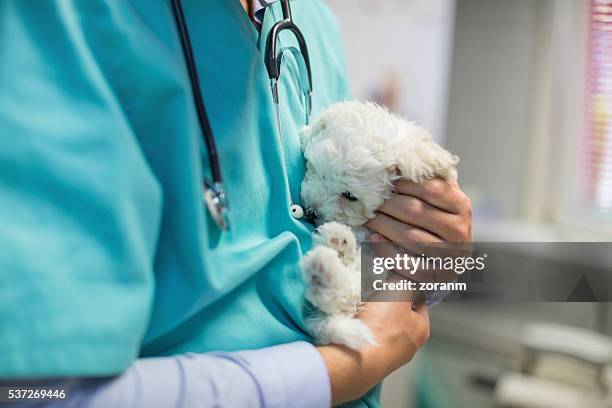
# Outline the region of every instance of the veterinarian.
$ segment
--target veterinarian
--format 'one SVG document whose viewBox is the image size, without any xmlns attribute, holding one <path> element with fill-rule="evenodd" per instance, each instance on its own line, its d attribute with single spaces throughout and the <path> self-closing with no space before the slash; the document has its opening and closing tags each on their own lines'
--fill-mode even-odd
<svg viewBox="0 0 612 408">
<path fill-rule="evenodd" d="M 290 55 L 284 60 L 280 86 L 282 137 L 278 134 L 269 83 L 260 50 L 271 26 L 281 18 L 280 4 L 264 0 L 183 0 L 204 99 L 218 149 L 226 191 L 231 200 L 230 229 L 222 232 L 214 223 L 201 200 L 201 182 L 209 170 L 185 62 L 169 2 L 142 0 L 49 0 L 42 2 L 7 0 L 0 2 L 0 377 L 2 386 L 54 387 L 67 390 L 68 399 L 48 402 L 60 406 L 120 407 L 213 406 L 321 407 L 358 399 L 392 371 L 409 361 L 429 335 L 428 311 L 422 306 L 413 311 L 408 303 L 371 303 L 359 317 L 371 327 L 380 344 L 357 353 L 336 346 L 313 347 L 303 329 L 303 288 L 297 265 L 309 245 L 313 226 L 291 216 L 291 206 L 299 203 L 299 187 L 305 168 L 296 137 L 305 120 L 296 80 L 296 60 Z M 408 241 L 465 241 L 470 239 L 470 203 L 457 186 L 434 180 L 421 186 L 400 181 L 397 197 L 390 199 L 371 223 L 375 240 Z M 294 0 L 293 16 L 308 42 L 314 82 L 313 113 L 349 96 L 337 24 L 321 0 Z M 376 392 L 364 396 L 361 404 L 376 405 Z M 295 45 L 293 36 L 281 37 L 281 46 Z"/>
</svg>

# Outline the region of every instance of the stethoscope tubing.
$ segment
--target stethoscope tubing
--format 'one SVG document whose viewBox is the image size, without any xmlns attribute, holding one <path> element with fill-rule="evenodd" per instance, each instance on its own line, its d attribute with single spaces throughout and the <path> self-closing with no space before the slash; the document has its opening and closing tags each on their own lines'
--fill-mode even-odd
<svg viewBox="0 0 612 408">
<path fill-rule="evenodd" d="M 203 139 L 207 150 L 212 179 L 211 183 L 204 178 L 202 193 L 202 198 L 212 218 L 221 230 L 229 229 L 229 222 L 227 217 L 228 205 L 224 190 L 219 156 L 208 116 L 207 116 L 195 59 L 187 26 L 181 2 L 180 0 L 172 0 L 172 8 L 178 30 L 188 74 L 190 81 L 198 119 Z M 267 37 L 265 53 L 265 63 L 272 86 L 272 92 L 278 115 L 278 82 L 280 78 L 280 63 L 277 53 L 277 45 L 279 34 L 285 30 L 291 31 L 297 39 L 306 68 L 309 88 L 306 97 L 306 113 L 308 118 L 310 111 L 310 100 L 312 92 L 312 76 L 308 51 L 305 39 L 299 28 L 294 24 L 289 0 L 281 0 L 283 20 L 275 23 Z M 277 117 L 278 124 L 280 133 L 280 121 Z"/>
<path fill-rule="evenodd" d="M 201 91 L 199 78 L 191 44 L 190 38 L 180 0 L 172 0 L 172 5 L 176 22 L 180 37 L 188 73 L 190 80 L 199 123 L 201 128 L 203 137 L 208 153 L 213 184 L 222 184 L 222 177 L 218 152 L 208 117 L 206 111 L 203 98 Z"/>
</svg>

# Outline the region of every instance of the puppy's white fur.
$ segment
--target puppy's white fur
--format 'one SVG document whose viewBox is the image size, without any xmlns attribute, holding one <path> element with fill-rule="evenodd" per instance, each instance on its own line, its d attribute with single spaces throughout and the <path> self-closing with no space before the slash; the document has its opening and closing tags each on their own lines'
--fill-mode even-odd
<svg viewBox="0 0 612 408">
<path fill-rule="evenodd" d="M 307 320 L 307 328 L 314 334 L 318 344 L 343 344 L 356 350 L 364 344 L 375 344 L 375 339 L 366 325 L 353 316 L 359 311 L 360 301 L 360 251 L 354 235 L 349 227 L 335 222 L 329 222 L 318 228 L 318 232 L 315 236 L 315 247 L 303 258 L 302 267 L 305 281 L 309 283 L 306 297 L 321 313 Z"/>
<path fill-rule="evenodd" d="M 362 225 L 375 216 L 376 209 L 393 194 L 393 184 L 399 177 L 417 182 L 434 177 L 457 180 L 456 166 L 458 158 L 434 142 L 426 130 L 372 103 L 344 102 L 333 105 L 320 114 L 301 134 L 301 145 L 307 164 L 306 173 L 301 188 L 302 203 L 309 214 L 315 214 L 318 226 L 313 248 L 302 260 L 303 275 L 308 286 L 306 297 L 320 312 L 306 322 L 319 344 L 341 344 L 357 349 L 366 344 L 375 344 L 375 339 L 368 327 L 355 317 L 360 307 L 360 249 L 358 244 L 365 240 L 367 233 Z"/>
</svg>

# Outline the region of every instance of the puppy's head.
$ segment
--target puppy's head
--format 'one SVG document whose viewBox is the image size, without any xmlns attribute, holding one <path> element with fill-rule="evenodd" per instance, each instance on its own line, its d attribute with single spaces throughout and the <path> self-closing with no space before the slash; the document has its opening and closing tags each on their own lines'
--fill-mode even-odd
<svg viewBox="0 0 612 408">
<path fill-rule="evenodd" d="M 301 144 L 306 162 L 306 172 L 301 189 L 302 202 L 308 215 L 314 218 L 317 224 L 334 221 L 353 226 L 361 225 L 374 217 L 374 213 L 393 192 L 393 184 L 399 177 L 418 182 L 434 177 L 456 180 L 457 174 L 455 168 L 458 158 L 434 142 L 426 130 L 372 103 L 344 102 L 333 105 L 320 114 L 313 123 L 301 132 Z"/>
<path fill-rule="evenodd" d="M 301 134 L 302 149 L 306 160 L 306 173 L 301 188 L 302 202 L 307 214 L 313 218 L 317 224 L 334 221 L 353 226 L 361 225 L 374 216 L 374 212 L 392 192 L 394 180 L 399 177 L 394 161 L 384 154 L 385 146 L 380 145 L 372 136 L 371 132 L 397 132 L 394 117 L 385 111 L 385 120 L 381 120 L 380 115 L 383 110 L 375 105 L 356 102 L 347 102 L 334 105 L 325 111 L 309 126 L 304 129 Z"/>
</svg>

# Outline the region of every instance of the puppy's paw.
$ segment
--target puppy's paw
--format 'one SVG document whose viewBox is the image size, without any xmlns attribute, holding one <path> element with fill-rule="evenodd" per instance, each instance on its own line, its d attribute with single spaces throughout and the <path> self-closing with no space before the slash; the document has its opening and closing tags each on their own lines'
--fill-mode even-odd
<svg viewBox="0 0 612 408">
<path fill-rule="evenodd" d="M 344 286 L 343 278 L 346 274 L 346 268 L 341 262 L 335 250 L 324 246 L 316 246 L 305 255 L 301 262 L 303 278 L 307 285 L 306 298 L 316 307 L 326 312 L 332 311 L 337 299 L 338 293 L 344 290 Z"/>
<path fill-rule="evenodd" d="M 435 176 L 445 179 L 447 181 L 457 181 L 457 173 L 456 166 L 459 162 L 459 157 L 452 154 L 440 146 L 436 145 L 437 154 L 433 164 Z"/>
<path fill-rule="evenodd" d="M 411 123 L 406 124 L 409 143 L 404 144 L 404 150 L 398 149 L 399 153 L 397 168 L 401 177 L 420 183 L 427 179 L 438 177 L 442 178 L 448 181 L 457 181 L 457 175 L 456 166 L 460 159 L 435 142 L 425 129 Z"/>
<path fill-rule="evenodd" d="M 322 225 L 318 228 L 314 238 L 316 244 L 326 246 L 333 249 L 337 252 L 340 259 L 344 265 L 352 264 L 358 256 L 358 247 L 355 235 L 350 227 L 336 222 L 330 222 Z"/>
</svg>

